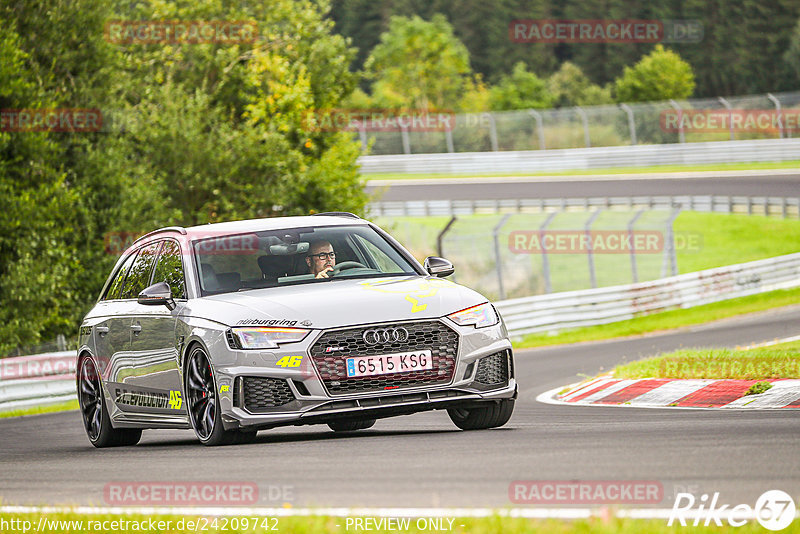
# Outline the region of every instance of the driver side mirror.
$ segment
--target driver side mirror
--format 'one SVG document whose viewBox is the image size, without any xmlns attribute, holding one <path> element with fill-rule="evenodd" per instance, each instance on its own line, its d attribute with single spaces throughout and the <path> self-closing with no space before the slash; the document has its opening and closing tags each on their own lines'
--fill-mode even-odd
<svg viewBox="0 0 800 534">
<path fill-rule="evenodd" d="M 152 306 L 165 305 L 170 311 L 175 309 L 176 305 L 171 295 L 171 288 L 167 282 L 159 282 L 148 287 L 141 292 L 138 296 L 137 301 L 139 304 Z"/>
<path fill-rule="evenodd" d="M 450 275 L 454 273 L 454 265 L 449 261 L 441 257 L 429 256 L 424 261 L 424 268 L 430 275 L 442 278 Z"/>
</svg>

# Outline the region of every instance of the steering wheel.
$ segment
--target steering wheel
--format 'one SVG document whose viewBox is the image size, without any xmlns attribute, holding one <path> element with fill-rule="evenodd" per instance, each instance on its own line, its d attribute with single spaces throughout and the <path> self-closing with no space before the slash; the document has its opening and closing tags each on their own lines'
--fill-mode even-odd
<svg viewBox="0 0 800 534">
<path fill-rule="evenodd" d="M 352 261 L 346 261 L 335 265 L 331 273 L 334 276 L 340 273 L 341 271 L 350 269 L 359 268 L 366 268 L 366 266 L 358 262 Z"/>
</svg>

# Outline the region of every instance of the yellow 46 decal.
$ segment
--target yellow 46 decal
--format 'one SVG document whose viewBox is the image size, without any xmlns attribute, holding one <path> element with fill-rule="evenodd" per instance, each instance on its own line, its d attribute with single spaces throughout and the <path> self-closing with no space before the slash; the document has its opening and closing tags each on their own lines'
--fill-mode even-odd
<svg viewBox="0 0 800 534">
<path fill-rule="evenodd" d="M 276 362 L 276 365 L 282 367 L 300 367 L 302 360 L 303 355 L 297 355 L 293 356 L 285 356 Z"/>
<path fill-rule="evenodd" d="M 182 405 L 181 391 L 171 390 L 170 392 L 169 407 L 175 409 L 180 409 Z"/>
</svg>

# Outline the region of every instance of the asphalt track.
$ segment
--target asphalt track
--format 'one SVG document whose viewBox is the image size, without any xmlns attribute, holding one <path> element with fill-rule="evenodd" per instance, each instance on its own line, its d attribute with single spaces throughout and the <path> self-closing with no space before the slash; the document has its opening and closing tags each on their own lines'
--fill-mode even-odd
<svg viewBox="0 0 800 534">
<path fill-rule="evenodd" d="M 323 426 L 288 428 L 261 432 L 255 444 L 215 448 L 203 448 L 189 431 L 145 431 L 141 444 L 131 448 L 95 450 L 85 437 L 78 412 L 0 420 L 0 497 L 5 504 L 104 504 L 104 486 L 113 481 L 235 481 L 256 483 L 260 488 L 258 506 L 314 506 L 425 507 L 482 506 L 501 507 L 509 505 L 508 488 L 513 480 L 632 480 L 661 482 L 665 499 L 656 507 L 672 507 L 674 492 L 687 490 L 696 494 L 720 492 L 720 503 L 755 505 L 756 497 L 768 489 L 779 489 L 800 497 L 800 413 L 794 410 L 732 411 L 619 408 L 547 405 L 534 401 L 538 394 L 622 362 L 683 346 L 734 346 L 800 334 L 800 310 L 798 306 L 674 332 L 632 339 L 515 352 L 520 393 L 513 419 L 502 429 L 467 432 L 458 431 L 441 411 L 378 421 L 373 429 L 340 436 Z"/>
<path fill-rule="evenodd" d="M 593 197 L 634 196 L 707 195 L 800 197 L 800 172 L 783 170 L 762 173 L 680 173 L 669 175 L 634 175 L 623 177 L 586 176 L 522 177 L 471 179 L 459 179 L 375 181 L 367 183 L 366 191 L 380 201 L 508 199 L 520 198 L 524 199 L 572 197 L 576 198 Z"/>
</svg>

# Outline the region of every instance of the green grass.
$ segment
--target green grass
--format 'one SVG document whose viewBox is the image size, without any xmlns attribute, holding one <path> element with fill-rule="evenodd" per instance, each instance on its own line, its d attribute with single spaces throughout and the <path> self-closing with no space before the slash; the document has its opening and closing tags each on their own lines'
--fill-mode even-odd
<svg viewBox="0 0 800 534">
<path fill-rule="evenodd" d="M 746 350 L 736 349 L 684 349 L 624 364 L 616 367 L 612 372 L 614 377 L 628 379 L 651 378 L 700 379 L 738 379 L 753 380 L 791 378 L 800 378 L 800 351 L 767 348 Z M 759 393 L 766 390 L 759 386 Z"/>
<path fill-rule="evenodd" d="M 79 409 L 78 400 L 73 400 L 62 403 L 28 408 L 3 411 L 0 411 L 0 418 L 4 418 L 15 417 L 48 413 L 75 410 Z"/>
<path fill-rule="evenodd" d="M 568 330 L 552 335 L 539 333 L 524 336 L 522 340 L 514 343 L 515 348 L 528 348 L 549 345 L 601 340 L 638 335 L 651 332 L 661 331 L 705 323 L 729 317 L 800 303 L 800 288 L 780 290 L 727 300 L 695 307 L 658 313 L 623 321 L 602 325 Z"/>
<path fill-rule="evenodd" d="M 744 170 L 792 169 L 800 167 L 800 160 L 792 161 L 713 164 L 689 165 L 675 165 L 640 167 L 618 167 L 603 169 L 581 169 L 553 172 L 492 173 L 455 173 L 451 174 L 439 173 L 421 173 L 417 174 L 405 173 L 376 173 L 362 175 L 368 180 L 436 179 L 493 177 L 500 176 L 560 176 L 651 173 L 680 172 L 719 171 Z"/>
<path fill-rule="evenodd" d="M 47 522 L 41 524 L 45 532 L 118 532 L 157 533 L 168 531 L 173 533 L 206 532 L 290 532 L 298 534 L 310 534 L 364 532 L 347 522 L 348 518 L 324 516 L 270 518 L 264 525 L 275 530 L 261 528 L 264 518 L 226 517 L 215 517 L 128 514 L 115 515 L 107 514 L 80 514 L 72 512 L 41 514 L 0 514 L 0 524 L 20 525 L 9 532 L 33 532 L 39 525 L 40 518 Z M 692 520 L 687 520 L 687 526 L 667 526 L 667 520 L 609 519 L 594 518 L 570 521 L 564 520 L 537 520 L 496 516 L 485 518 L 454 518 L 451 532 L 458 534 L 487 534 L 491 533 L 522 534 L 635 534 L 643 532 L 658 534 L 672 534 L 678 529 L 683 533 L 692 534 L 708 532 L 746 534 L 764 531 L 757 522 L 751 521 L 740 527 L 730 527 L 723 521 L 723 527 L 712 528 L 700 526 L 692 527 Z M 416 524 L 417 518 L 411 518 L 408 531 L 404 529 L 399 532 L 437 532 L 430 527 L 421 531 Z M 800 533 L 800 521 L 794 521 L 782 532 L 789 534 Z M 52 521 L 83 521 L 81 525 L 74 523 L 70 525 L 54 523 Z M 371 528 L 370 532 L 398 532 L 379 528 Z M 188 521 L 194 521 L 194 528 L 187 528 Z M 26 521 L 29 523 L 9 523 L 13 520 Z M 250 528 L 242 528 L 246 518 Z M 114 520 L 129 522 L 112 525 Z M 257 529 L 252 528 L 253 523 L 259 525 Z"/>
<path fill-rule="evenodd" d="M 701 213 L 684 211 L 676 219 L 674 229 L 677 236 L 696 236 L 699 247 L 689 246 L 682 250 L 678 249 L 677 262 L 680 273 L 693 272 L 706 269 L 783 255 L 800 251 L 800 219 L 783 219 L 758 215 Z"/>
<path fill-rule="evenodd" d="M 758 382 L 754 384 L 746 391 L 745 396 L 751 395 L 755 395 L 763 393 L 767 391 L 773 387 L 771 382 L 766 381 Z"/>
</svg>

